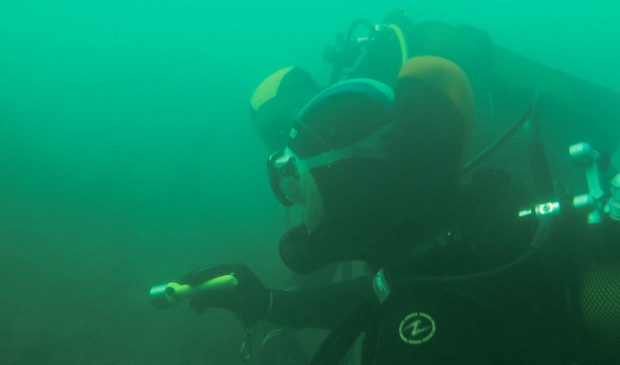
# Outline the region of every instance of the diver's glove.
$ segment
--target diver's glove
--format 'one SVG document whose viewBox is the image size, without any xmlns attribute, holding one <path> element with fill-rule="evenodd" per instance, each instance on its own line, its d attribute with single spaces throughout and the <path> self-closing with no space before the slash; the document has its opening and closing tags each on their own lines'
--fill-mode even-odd
<svg viewBox="0 0 620 365">
<path fill-rule="evenodd" d="M 197 286 L 209 280 L 225 275 L 232 275 L 237 279 L 238 284 L 232 291 L 226 292 L 211 292 L 207 291 L 196 294 L 190 301 L 190 308 L 195 310 L 199 314 L 204 312 L 210 307 L 214 307 L 227 309 L 239 315 L 244 323 L 249 326 L 256 321 L 265 319 L 270 311 L 272 296 L 271 291 L 263 285 L 263 284 L 247 266 L 243 264 L 226 264 L 228 265 L 209 266 L 196 269 L 180 279 L 180 284 L 188 284 L 192 286 Z"/>
</svg>

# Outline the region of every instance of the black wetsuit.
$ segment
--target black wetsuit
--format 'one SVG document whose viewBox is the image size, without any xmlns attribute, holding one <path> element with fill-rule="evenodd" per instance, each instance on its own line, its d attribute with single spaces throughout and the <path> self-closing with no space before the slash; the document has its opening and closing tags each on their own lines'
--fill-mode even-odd
<svg viewBox="0 0 620 365">
<path fill-rule="evenodd" d="M 403 286 L 393 290 L 388 300 L 381 307 L 376 302 L 365 315 L 357 319 L 364 322 L 363 364 L 570 364 L 573 357 L 570 333 L 571 322 L 567 315 L 564 301 L 558 286 L 551 285 L 538 271 L 523 275 L 519 275 L 484 287 L 474 284 L 460 288 L 445 288 L 420 285 Z M 281 292 L 276 295 L 273 309 L 278 312 L 272 319 L 292 326 L 330 328 L 338 331 L 341 321 L 363 300 L 373 295 L 369 278 L 360 278 L 353 281 L 322 288 L 306 289 L 290 292 Z"/>
<path fill-rule="evenodd" d="M 566 283 L 563 271 L 565 256 L 556 254 L 554 242 L 548 242 L 544 250 L 510 269 L 484 278 L 460 281 L 433 280 L 437 278 L 455 277 L 487 271 L 510 263 L 527 252 L 536 224 L 534 220 L 518 220 L 518 207 L 523 208 L 523 191 L 508 185 L 479 183 L 462 190 L 458 211 L 446 213 L 451 216 L 446 221 L 447 229 L 431 236 L 412 239 L 402 243 L 399 251 L 383 265 L 391 291 L 389 297 L 381 305 L 372 288 L 372 276 L 326 287 L 276 292 L 270 320 L 296 327 L 330 328 L 337 334 L 330 347 L 346 346 L 347 332 L 364 332 L 363 364 L 571 364 L 575 358 L 572 331 L 573 324 L 566 299 Z M 325 354 L 334 353 L 328 349 Z"/>
</svg>

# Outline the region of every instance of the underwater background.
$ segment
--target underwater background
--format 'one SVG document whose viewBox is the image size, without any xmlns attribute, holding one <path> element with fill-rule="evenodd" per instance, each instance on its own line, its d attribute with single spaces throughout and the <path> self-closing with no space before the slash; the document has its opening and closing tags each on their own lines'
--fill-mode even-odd
<svg viewBox="0 0 620 365">
<path fill-rule="evenodd" d="M 58 1 L 0 1 L 0 273 L 3 283 L 0 293 L 0 364 L 238 364 L 243 327 L 229 312 L 213 309 L 200 316 L 183 307 L 156 312 L 148 299 L 149 287 L 177 279 L 198 265 L 246 262 L 268 286 L 283 287 L 291 275 L 279 259 L 278 242 L 287 225 L 287 214 L 272 195 L 265 173 L 266 150 L 252 130 L 249 118 L 249 99 L 254 89 L 266 76 L 283 67 L 301 65 L 325 85 L 332 67 L 323 60 L 323 49 L 357 17 L 377 22 L 392 9 L 402 7 L 414 22 L 437 20 L 453 24 L 469 24 L 487 32 L 497 44 L 543 64 L 606 87 L 620 89 L 620 49 L 618 45 L 620 5 L 612 0 L 570 1 L 549 0 L 409 1 L 189 1 Z"/>
</svg>

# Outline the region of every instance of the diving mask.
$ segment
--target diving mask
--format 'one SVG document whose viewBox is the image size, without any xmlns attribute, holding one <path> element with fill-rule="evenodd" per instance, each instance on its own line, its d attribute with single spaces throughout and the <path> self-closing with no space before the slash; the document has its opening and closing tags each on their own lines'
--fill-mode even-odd
<svg viewBox="0 0 620 365">
<path fill-rule="evenodd" d="M 282 151 L 273 153 L 267 161 L 267 169 L 269 181 L 274 194 L 281 204 L 287 207 L 296 204 L 305 204 L 305 196 L 310 170 L 316 168 L 330 165 L 339 161 L 358 157 L 375 158 L 385 158 L 384 140 L 392 128 L 392 124 L 387 124 L 374 133 L 354 144 L 345 147 L 302 159 L 298 156 L 288 147 Z"/>
</svg>

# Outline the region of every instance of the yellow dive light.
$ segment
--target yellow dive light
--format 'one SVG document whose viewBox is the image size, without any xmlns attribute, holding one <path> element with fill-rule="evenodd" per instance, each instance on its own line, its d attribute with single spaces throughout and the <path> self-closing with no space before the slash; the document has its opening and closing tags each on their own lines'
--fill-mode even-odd
<svg viewBox="0 0 620 365">
<path fill-rule="evenodd" d="M 207 291 L 218 292 L 231 292 L 238 284 L 238 280 L 232 275 L 225 275 L 205 281 L 201 284 L 193 286 L 172 282 L 165 284 L 155 286 L 150 289 L 149 296 L 153 305 L 157 309 L 162 309 L 171 307 L 177 305 L 182 301 L 188 299 L 201 292 Z"/>
</svg>

